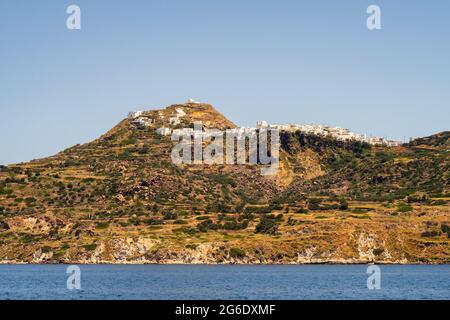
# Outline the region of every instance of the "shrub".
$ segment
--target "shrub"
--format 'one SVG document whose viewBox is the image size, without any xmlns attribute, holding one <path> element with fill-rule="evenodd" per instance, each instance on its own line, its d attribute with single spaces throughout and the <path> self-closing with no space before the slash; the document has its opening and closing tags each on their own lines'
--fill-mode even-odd
<svg viewBox="0 0 450 320">
<path fill-rule="evenodd" d="M 235 230 L 246 229 L 248 226 L 248 222 L 249 221 L 245 220 L 241 223 L 239 223 L 235 220 L 231 220 L 233 221 L 226 221 L 221 228 L 227 230 Z"/>
<path fill-rule="evenodd" d="M 387 152 L 379 151 L 381 152 L 376 152 L 375 156 L 378 161 L 382 163 L 388 162 L 394 158 L 393 154 Z"/>
<path fill-rule="evenodd" d="M 144 223 L 148 225 L 160 225 L 164 224 L 164 221 L 159 219 L 150 218 L 150 219 L 145 220 Z"/>
<path fill-rule="evenodd" d="M 274 220 L 267 217 L 262 217 L 258 225 L 256 226 L 255 233 L 271 234 L 272 235 L 276 234 L 278 230 L 278 226 Z"/>
<path fill-rule="evenodd" d="M 216 224 L 210 219 L 209 219 L 202 222 L 197 225 L 197 229 L 202 232 L 206 232 L 209 230 L 215 230 L 219 229 L 219 226 Z"/>
<path fill-rule="evenodd" d="M 0 187 L 0 195 L 8 195 L 12 194 L 13 191 L 10 189 L 6 189 L 2 187 Z"/>
<path fill-rule="evenodd" d="M 242 258 L 246 255 L 244 250 L 239 248 L 234 247 L 230 249 L 229 253 L 230 257 L 235 258 Z"/>
<path fill-rule="evenodd" d="M 164 212 L 166 213 L 163 213 L 163 219 L 166 220 L 176 220 L 178 217 L 177 213 L 168 212 Z"/>
<path fill-rule="evenodd" d="M 373 248 L 373 253 L 375 256 L 379 256 L 384 252 L 384 248 L 375 248 L 374 250 Z"/>
<path fill-rule="evenodd" d="M 317 198 L 312 198 L 308 200 L 308 209 L 311 210 L 319 210 L 321 209 L 320 202 L 321 204 L 321 199 Z"/>
<path fill-rule="evenodd" d="M 435 200 L 431 201 L 431 203 L 430 204 L 434 206 L 447 205 L 447 201 L 445 200 L 439 199 L 441 200 Z"/>
<path fill-rule="evenodd" d="M 252 221 L 255 217 L 253 214 L 249 213 L 242 213 L 244 214 L 239 215 L 238 220 L 239 221 L 245 220 Z"/>
<path fill-rule="evenodd" d="M 446 224 L 441 224 L 441 231 L 444 233 L 448 233 L 450 236 L 450 226 Z"/>
<path fill-rule="evenodd" d="M 266 206 L 267 207 L 247 207 L 244 209 L 244 213 L 248 214 L 255 213 L 270 213 L 272 211 L 270 207 Z"/>
<path fill-rule="evenodd" d="M 81 246 L 88 251 L 93 251 L 97 248 L 97 244 L 95 243 L 90 244 Z"/>
<path fill-rule="evenodd" d="M 109 226 L 109 222 L 97 222 L 96 224 L 96 228 L 99 229 L 107 229 Z"/>
<path fill-rule="evenodd" d="M 437 231 L 436 231 L 432 230 L 434 231 L 428 231 L 422 232 L 421 236 L 424 237 L 434 237 L 439 236 L 439 232 Z"/>
<path fill-rule="evenodd" d="M 36 242 L 37 238 L 35 235 L 31 234 L 28 234 L 25 233 L 21 234 L 21 241 L 24 243 L 29 243 Z"/>
<path fill-rule="evenodd" d="M 180 227 L 182 228 L 173 229 L 174 234 L 175 233 L 179 232 L 186 233 L 186 234 L 193 235 L 199 232 L 200 231 L 196 228 L 186 227 Z"/>
<path fill-rule="evenodd" d="M 119 154 L 118 159 L 121 160 L 130 160 L 132 156 L 132 154 L 127 150 L 123 151 L 123 152 Z"/>
<path fill-rule="evenodd" d="M 135 217 L 132 217 L 128 219 L 128 223 L 135 226 L 139 226 L 140 225 L 140 221 L 139 219 Z"/>
<path fill-rule="evenodd" d="M 407 204 L 408 203 L 416 203 L 425 202 L 429 200 L 429 198 L 426 193 L 417 192 L 413 194 L 406 197 Z"/>
<path fill-rule="evenodd" d="M 210 219 L 210 216 L 200 216 L 195 218 L 197 219 L 195 220 L 202 221 Z"/>
<path fill-rule="evenodd" d="M 410 205 L 399 205 L 397 208 L 397 212 L 403 213 L 405 212 L 409 212 L 413 210 L 413 207 Z"/>
<path fill-rule="evenodd" d="M 47 253 L 51 251 L 52 249 L 51 247 L 47 246 L 43 246 L 42 248 L 41 246 L 41 250 L 43 253 Z"/>
<path fill-rule="evenodd" d="M 36 199 L 33 197 L 29 197 L 25 199 L 25 203 L 29 206 L 30 206 L 36 202 Z"/>
<path fill-rule="evenodd" d="M 304 214 L 305 214 L 309 212 L 309 210 L 305 208 L 300 208 L 293 213 Z"/>
<path fill-rule="evenodd" d="M 70 245 L 67 243 L 63 243 L 61 247 L 60 246 L 60 250 L 66 250 L 70 248 Z"/>
<path fill-rule="evenodd" d="M 3 221 L 0 220 L 0 229 L 5 230 L 9 230 L 10 228 L 7 222 Z"/>
<path fill-rule="evenodd" d="M 129 137 L 121 142 L 121 146 L 136 144 L 137 142 L 138 141 L 136 137 L 131 137 L 133 136 Z"/>
<path fill-rule="evenodd" d="M 348 202 L 345 200 L 340 200 L 339 207 L 340 210 L 347 210 L 348 208 Z"/>
</svg>

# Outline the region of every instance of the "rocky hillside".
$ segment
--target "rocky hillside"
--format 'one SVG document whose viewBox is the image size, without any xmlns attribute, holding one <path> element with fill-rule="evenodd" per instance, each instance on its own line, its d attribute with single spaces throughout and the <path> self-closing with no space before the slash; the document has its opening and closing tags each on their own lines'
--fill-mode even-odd
<svg viewBox="0 0 450 320">
<path fill-rule="evenodd" d="M 237 127 L 209 104 L 192 103 L 171 105 L 164 109 L 143 112 L 140 117 L 146 121 L 144 125 L 132 117 L 126 119 L 95 141 L 70 148 L 54 156 L 26 163 L 0 167 L 0 259 L 4 262 L 161 263 L 247 263 L 386 262 L 450 262 L 450 212 L 448 203 L 450 199 L 449 132 L 415 140 L 401 147 L 375 147 L 359 142 L 345 142 L 299 132 L 281 132 L 280 170 L 276 176 L 261 176 L 259 165 L 173 165 L 170 155 L 174 143 L 169 136 L 157 133 L 158 128 L 191 128 L 194 121 L 201 121 L 206 128 L 228 129 Z"/>
</svg>

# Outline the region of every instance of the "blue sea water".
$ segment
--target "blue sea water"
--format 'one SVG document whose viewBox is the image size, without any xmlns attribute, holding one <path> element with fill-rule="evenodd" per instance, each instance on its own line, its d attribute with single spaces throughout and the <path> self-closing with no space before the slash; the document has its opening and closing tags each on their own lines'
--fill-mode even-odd
<svg viewBox="0 0 450 320">
<path fill-rule="evenodd" d="M 367 289 L 367 266 L 361 265 L 80 265 L 81 275 L 81 290 L 67 290 L 67 265 L 0 265 L 0 299 L 151 299 L 266 299 L 270 300 L 289 299 L 443 299 L 450 300 L 450 265 L 381 265 L 381 289 L 372 290 Z"/>
</svg>

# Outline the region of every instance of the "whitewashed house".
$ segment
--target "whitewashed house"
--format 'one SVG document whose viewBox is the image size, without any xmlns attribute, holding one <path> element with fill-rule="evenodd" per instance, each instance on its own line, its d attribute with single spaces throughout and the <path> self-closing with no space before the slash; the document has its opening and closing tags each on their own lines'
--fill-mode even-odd
<svg viewBox="0 0 450 320">
<path fill-rule="evenodd" d="M 151 125 L 152 121 L 153 120 L 146 117 L 138 117 L 132 121 L 132 124 L 137 126 L 138 127 L 149 127 Z"/>
<path fill-rule="evenodd" d="M 134 112 L 129 112 L 128 114 L 128 118 L 131 119 L 135 119 L 139 117 L 143 114 L 143 111 L 132 111 Z"/>
<path fill-rule="evenodd" d="M 257 128 L 265 128 L 269 126 L 268 122 L 264 121 L 257 121 Z"/>
<path fill-rule="evenodd" d="M 162 128 L 158 128 L 156 131 L 157 134 L 164 136 L 170 135 L 172 131 L 170 128 L 164 127 L 160 127 Z"/>
<path fill-rule="evenodd" d="M 170 116 L 169 119 L 169 124 L 172 125 L 176 125 L 180 123 L 180 119 L 178 117 L 174 116 Z"/>
<path fill-rule="evenodd" d="M 176 108 L 174 113 L 171 114 L 169 118 L 169 124 L 172 125 L 176 125 L 180 123 L 181 121 L 180 119 L 186 115 L 186 114 L 182 108 Z"/>
</svg>

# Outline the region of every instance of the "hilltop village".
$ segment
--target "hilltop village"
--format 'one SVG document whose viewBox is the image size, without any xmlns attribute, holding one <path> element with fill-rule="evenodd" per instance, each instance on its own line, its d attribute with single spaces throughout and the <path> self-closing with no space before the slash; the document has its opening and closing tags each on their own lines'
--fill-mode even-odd
<svg viewBox="0 0 450 320">
<path fill-rule="evenodd" d="M 239 127 L 209 104 L 190 101 L 172 104 L 164 108 L 134 112 L 93 141 L 68 148 L 52 156 L 23 163 L 0 167 L 0 263 L 32 263 L 209 264 L 397 263 L 450 263 L 450 156 L 450 131 L 416 139 L 399 147 L 375 146 L 355 141 L 360 138 L 373 144 L 390 142 L 353 134 L 348 130 L 323 126 L 289 125 L 272 125 L 261 120 L 254 128 Z M 239 165 L 224 164 L 210 165 L 201 156 L 216 154 L 206 138 L 210 132 L 217 138 L 217 132 L 242 132 L 249 145 L 262 128 L 277 128 L 293 132 L 281 131 L 276 170 L 269 170 L 260 156 L 257 164 L 244 154 Z M 177 130 L 202 138 L 202 154 L 195 153 L 199 149 L 177 148 L 190 139 L 176 139 Z M 175 161 L 189 154 L 190 149 L 194 166 Z M 239 146 L 236 142 L 235 155 L 233 163 L 238 164 Z M 262 159 L 276 157 L 270 139 L 271 152 Z M 200 121 L 202 130 L 194 128 Z M 296 129 L 315 134 L 304 134 Z"/>
<path fill-rule="evenodd" d="M 382 137 L 375 137 L 364 134 L 357 134 L 345 128 L 322 125 L 288 124 L 270 124 L 265 121 L 258 121 L 255 127 L 240 127 L 229 129 L 229 132 L 238 136 L 251 134 L 262 128 L 269 129 L 274 128 L 280 131 L 293 132 L 299 131 L 303 133 L 312 134 L 320 136 L 331 137 L 337 140 L 344 141 L 356 141 L 365 142 L 371 145 L 398 146 L 403 143 L 400 141 L 389 140 Z M 156 132 L 160 135 L 166 136 L 170 135 L 174 132 L 180 134 L 193 132 L 191 128 L 173 128 L 180 124 L 186 113 L 183 109 L 183 105 L 187 107 L 201 103 L 189 98 L 187 102 L 174 109 L 174 111 L 168 116 L 167 121 L 161 111 L 157 112 L 157 119 L 154 118 L 154 115 L 150 116 L 146 111 L 136 111 L 128 113 L 128 118 L 134 127 L 141 128 L 155 126 L 158 120 L 164 122 L 162 126 L 156 128 Z"/>
</svg>

